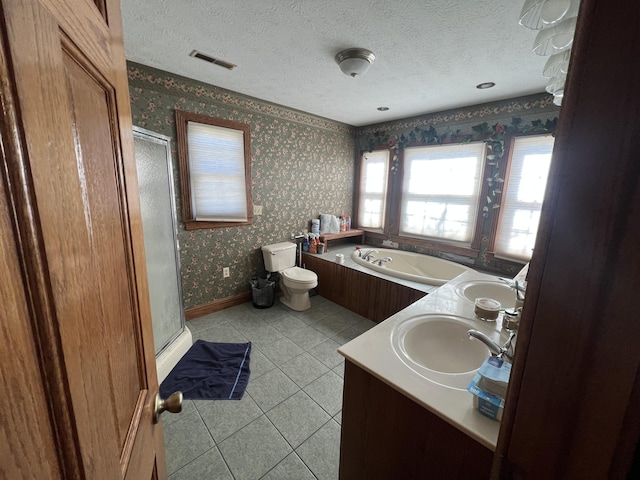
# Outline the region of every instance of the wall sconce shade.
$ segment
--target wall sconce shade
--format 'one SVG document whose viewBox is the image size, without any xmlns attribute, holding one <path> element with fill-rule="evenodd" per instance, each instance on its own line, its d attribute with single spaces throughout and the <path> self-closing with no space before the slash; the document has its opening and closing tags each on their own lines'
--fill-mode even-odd
<svg viewBox="0 0 640 480">
<path fill-rule="evenodd" d="M 370 50 L 359 48 L 352 48 L 341 51 L 336 55 L 335 59 L 343 73 L 348 76 L 357 77 L 365 73 L 368 69 L 375 59 L 375 55 Z"/>
</svg>

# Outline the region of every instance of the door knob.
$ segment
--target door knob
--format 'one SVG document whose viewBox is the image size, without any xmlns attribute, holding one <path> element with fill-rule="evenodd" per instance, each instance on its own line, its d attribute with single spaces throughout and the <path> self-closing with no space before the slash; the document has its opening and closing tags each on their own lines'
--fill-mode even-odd
<svg viewBox="0 0 640 480">
<path fill-rule="evenodd" d="M 173 413 L 177 413 L 181 412 L 182 408 L 183 395 L 181 391 L 177 391 L 172 394 L 166 399 L 162 399 L 159 393 L 156 394 L 154 401 L 153 424 L 158 423 L 160 414 L 162 414 L 165 410 Z"/>
</svg>

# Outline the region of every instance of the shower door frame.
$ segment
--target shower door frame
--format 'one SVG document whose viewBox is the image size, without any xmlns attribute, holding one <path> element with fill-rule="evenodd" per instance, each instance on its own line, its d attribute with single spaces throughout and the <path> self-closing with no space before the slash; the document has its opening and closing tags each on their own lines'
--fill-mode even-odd
<svg viewBox="0 0 640 480">
<path fill-rule="evenodd" d="M 175 199 L 174 178 L 173 171 L 174 165 L 171 153 L 171 138 L 165 135 L 137 126 L 133 126 L 134 145 L 136 139 L 141 139 L 165 146 L 166 157 L 165 168 L 167 169 L 169 198 L 171 208 L 172 230 L 174 241 L 174 248 L 177 276 L 176 280 L 178 292 L 180 319 L 180 327 L 159 350 L 155 352 L 156 358 L 160 357 L 169 346 L 185 331 L 186 325 L 181 275 L 180 246 L 178 234 L 178 223 Z M 141 212 L 144 233 L 144 212 Z M 153 300 L 151 290 L 149 293 L 150 300 Z"/>
</svg>

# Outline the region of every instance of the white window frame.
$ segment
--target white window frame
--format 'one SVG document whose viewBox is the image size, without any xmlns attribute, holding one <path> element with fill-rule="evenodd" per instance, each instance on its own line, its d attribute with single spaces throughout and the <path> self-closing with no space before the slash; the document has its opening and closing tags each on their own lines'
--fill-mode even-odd
<svg viewBox="0 0 640 480">
<path fill-rule="evenodd" d="M 412 147 L 405 148 L 403 154 L 403 171 L 402 190 L 400 202 L 399 236 L 424 239 L 467 246 L 471 246 L 475 236 L 479 205 L 479 199 L 483 186 L 483 179 L 486 157 L 485 152 L 486 146 L 484 142 L 471 142 L 463 144 L 453 144 Z M 456 182 L 452 183 L 455 174 L 453 170 L 458 170 L 463 167 L 465 159 L 475 158 L 472 168 L 468 174 L 467 185 L 473 187 L 467 192 L 447 193 L 446 191 L 424 192 L 415 192 L 415 180 L 411 178 L 412 162 L 417 161 L 428 162 L 434 160 L 433 168 L 439 167 L 442 172 L 443 162 L 449 161 L 454 162 L 458 159 L 458 167 L 452 163 L 450 172 L 443 172 L 443 178 L 438 180 L 428 179 L 437 191 L 442 185 L 447 184 L 454 190 Z M 411 201 L 415 204 L 424 203 L 439 203 L 448 207 L 463 206 L 468 210 L 463 221 L 457 222 L 450 217 L 447 221 L 446 215 L 441 222 L 442 228 L 429 228 L 429 220 L 423 219 L 419 232 L 416 227 L 410 228 L 409 210 Z M 453 230 L 456 223 L 467 226 L 462 229 L 457 229 L 457 233 L 453 236 L 449 233 Z M 430 215 L 425 209 L 422 214 Z"/>
<path fill-rule="evenodd" d="M 512 144 L 507 176 L 504 187 L 498 223 L 494 241 L 494 253 L 496 257 L 525 262 L 530 260 L 537 233 L 539 218 L 547 182 L 554 141 L 552 134 L 539 135 L 515 137 Z M 530 217 L 528 222 L 523 220 L 526 216 Z M 530 156 L 539 155 L 538 159 Z M 526 165 L 528 156 L 530 164 Z M 522 183 L 528 181 L 527 187 Z"/>
<path fill-rule="evenodd" d="M 390 149 L 376 150 L 370 152 L 366 152 L 362 154 L 360 163 L 358 201 L 358 213 L 357 224 L 358 228 L 370 231 L 382 232 L 385 228 L 387 205 L 387 197 L 389 177 Z M 381 210 L 376 212 L 367 209 L 367 203 L 379 201 L 381 206 Z M 371 171 L 374 166 L 379 170 L 380 177 L 371 182 L 370 176 L 375 172 Z M 377 188 L 368 191 L 366 187 L 373 183 L 377 184 Z"/>
</svg>

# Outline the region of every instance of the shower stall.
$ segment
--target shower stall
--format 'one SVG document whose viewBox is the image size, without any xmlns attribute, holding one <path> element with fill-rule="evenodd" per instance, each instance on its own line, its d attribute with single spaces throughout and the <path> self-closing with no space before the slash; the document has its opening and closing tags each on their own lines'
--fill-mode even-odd
<svg viewBox="0 0 640 480">
<path fill-rule="evenodd" d="M 170 138 L 138 127 L 134 127 L 134 139 L 136 163 L 141 203 L 141 208 L 154 340 L 158 378 L 161 383 L 192 344 L 192 336 L 185 324 L 180 269 L 179 246 L 174 191 Z"/>
</svg>

